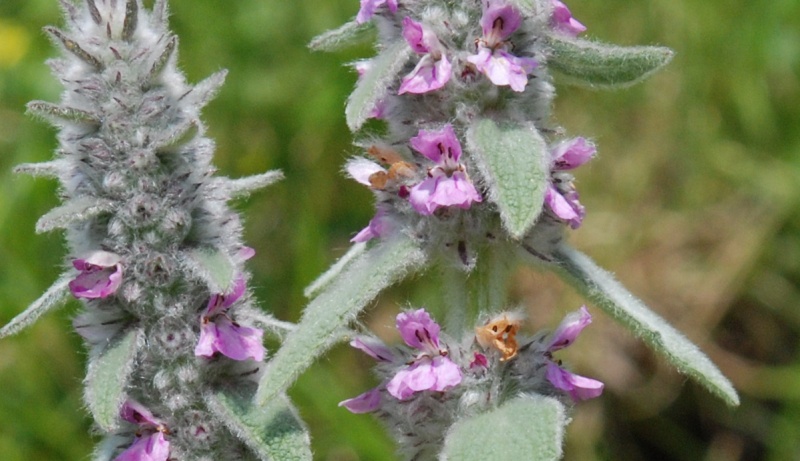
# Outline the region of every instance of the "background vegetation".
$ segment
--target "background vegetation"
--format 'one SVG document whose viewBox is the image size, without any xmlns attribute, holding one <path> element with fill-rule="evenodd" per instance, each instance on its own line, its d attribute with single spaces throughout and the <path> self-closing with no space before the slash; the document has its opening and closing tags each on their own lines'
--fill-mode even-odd
<svg viewBox="0 0 800 461">
<path fill-rule="evenodd" d="M 557 119 L 572 134 L 595 138 L 601 156 L 578 173 L 579 188 L 589 213 L 583 227 L 570 235 L 574 245 L 593 256 L 706 351 L 733 381 L 744 397 L 741 407 L 732 411 L 673 371 L 631 336 L 598 312 L 594 323 L 566 356 L 575 369 L 608 383 L 604 397 L 577 406 L 566 447 L 567 460 L 800 460 L 800 76 L 800 3 L 795 0 L 571 0 L 569 6 L 595 39 L 620 44 L 663 44 L 678 51 L 667 70 L 636 87 L 611 93 L 558 86 Z M 372 54 L 368 45 L 332 55 L 311 53 L 304 47 L 310 38 L 351 18 L 359 8 L 357 0 L 172 0 L 172 26 L 180 38 L 180 63 L 193 83 L 223 67 L 231 71 L 222 93 L 205 111 L 205 120 L 218 146 L 216 162 L 222 175 L 241 176 L 281 167 L 288 179 L 236 206 L 247 218 L 246 239 L 259 253 L 250 263 L 261 304 L 281 319 L 296 320 L 305 302 L 301 289 L 346 250 L 349 238 L 368 221 L 373 211 L 371 194 L 339 173 L 345 157 L 355 153 L 343 116 L 344 101 L 356 78 L 342 63 Z M 31 99 L 57 100 L 60 89 L 42 61 L 56 54 L 40 30 L 46 24 L 61 24 L 56 0 L 0 0 L 0 324 L 5 324 L 54 281 L 65 258 L 60 234 L 33 235 L 35 220 L 57 203 L 55 183 L 11 175 L 12 165 L 50 159 L 56 143 L 53 129 L 24 115 L 24 104 Z M 78 307 L 74 302 L 20 335 L 0 342 L 0 458 L 7 460 L 87 460 L 94 442 L 81 400 L 84 352 L 69 322 Z M 372 386 L 367 360 L 344 345 L 334 350 L 302 377 L 291 391 L 312 431 L 316 455 L 319 460 L 388 460 L 394 446 L 371 417 L 352 415 L 335 404 Z M 528 329 L 550 326 L 583 302 L 554 277 L 521 267 L 511 283 L 514 299 L 529 310 Z M 425 276 L 387 293 L 364 322 L 387 333 L 400 303 L 426 299 Z"/>
</svg>

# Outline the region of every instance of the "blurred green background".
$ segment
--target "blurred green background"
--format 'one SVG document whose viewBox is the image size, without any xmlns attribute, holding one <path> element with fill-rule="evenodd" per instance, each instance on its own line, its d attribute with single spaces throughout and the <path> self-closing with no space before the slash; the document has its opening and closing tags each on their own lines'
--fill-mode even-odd
<svg viewBox="0 0 800 461">
<path fill-rule="evenodd" d="M 607 382 L 604 397 L 577 406 L 565 449 L 567 460 L 800 460 L 800 25 L 800 2 L 793 0 L 571 0 L 573 14 L 589 27 L 589 37 L 618 44 L 662 44 L 678 52 L 667 70 L 633 88 L 608 93 L 560 86 L 555 118 L 572 134 L 595 138 L 600 157 L 578 172 L 578 185 L 589 214 L 583 227 L 570 236 L 573 243 L 618 275 L 623 282 L 706 351 L 742 393 L 742 407 L 731 410 L 674 371 L 601 313 L 565 358 L 578 372 Z M 373 211 L 371 193 L 339 174 L 345 157 L 355 153 L 343 116 L 344 101 L 356 78 L 342 63 L 372 55 L 368 44 L 335 54 L 310 53 L 304 46 L 310 38 L 351 18 L 359 8 L 357 0 L 172 0 L 171 25 L 180 38 L 180 64 L 192 83 L 223 67 L 231 70 L 225 87 L 203 116 L 218 146 L 216 161 L 221 174 L 237 177 L 280 167 L 288 179 L 235 205 L 246 218 L 246 241 L 259 252 L 250 262 L 256 295 L 278 318 L 295 321 L 305 303 L 301 289 L 346 250 L 349 238 L 369 220 Z M 5 324 L 55 281 L 65 253 L 60 234 L 34 235 L 36 219 L 57 204 L 55 182 L 11 175 L 12 165 L 50 159 L 55 146 L 55 130 L 24 115 L 24 104 L 33 99 L 58 100 L 60 90 L 43 61 L 56 54 L 40 30 L 44 25 L 61 23 L 56 0 L 0 0 L 0 324 Z M 87 460 L 94 442 L 80 396 L 85 353 L 68 323 L 79 306 L 73 302 L 17 336 L 0 341 L 0 460 Z M 335 404 L 374 385 L 365 359 L 342 345 L 327 355 L 299 380 L 291 393 L 311 428 L 317 460 L 393 460 L 393 444 L 369 415 L 351 415 Z M 529 309 L 529 328 L 551 327 L 583 301 L 552 276 L 521 267 L 511 282 L 512 298 Z M 364 321 L 385 332 L 401 302 L 423 298 L 424 283 L 409 282 L 385 295 Z"/>
</svg>

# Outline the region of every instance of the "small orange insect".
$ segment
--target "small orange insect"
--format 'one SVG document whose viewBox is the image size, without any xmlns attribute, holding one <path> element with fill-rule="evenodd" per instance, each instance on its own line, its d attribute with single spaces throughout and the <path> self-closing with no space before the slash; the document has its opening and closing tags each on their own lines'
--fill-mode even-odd
<svg viewBox="0 0 800 461">
<path fill-rule="evenodd" d="M 480 346 L 484 348 L 492 347 L 498 350 L 501 354 L 501 361 L 506 361 L 516 356 L 518 351 L 518 343 L 516 339 L 516 335 L 520 327 L 523 318 L 522 314 L 511 312 L 507 312 L 498 315 L 490 320 L 486 325 L 475 328 L 476 339 Z"/>
</svg>

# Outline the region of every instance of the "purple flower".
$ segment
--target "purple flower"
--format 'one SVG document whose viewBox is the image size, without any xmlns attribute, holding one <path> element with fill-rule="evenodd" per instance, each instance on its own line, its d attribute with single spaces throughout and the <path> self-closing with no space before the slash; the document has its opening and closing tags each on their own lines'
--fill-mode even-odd
<svg viewBox="0 0 800 461">
<path fill-rule="evenodd" d="M 243 275 L 239 275 L 235 281 L 232 291 L 228 294 L 215 294 L 211 296 L 202 318 L 200 337 L 195 349 L 195 355 L 209 358 L 218 352 L 234 360 L 242 360 L 251 359 L 262 362 L 265 352 L 262 339 L 264 334 L 260 329 L 245 327 L 233 322 L 227 314 L 227 310 L 245 293 L 246 285 Z"/>
<path fill-rule="evenodd" d="M 487 0 L 484 5 L 484 9 L 481 21 L 483 36 L 478 42 L 477 54 L 466 58 L 469 62 L 475 65 L 478 70 L 486 75 L 493 84 L 500 86 L 510 86 L 512 90 L 519 92 L 524 91 L 528 81 L 527 75 L 539 65 L 535 59 L 526 57 L 519 57 L 511 54 L 507 51 L 511 44 L 506 40 L 518 29 L 522 22 L 522 16 L 516 8 L 501 1 L 493 0 Z"/>
<path fill-rule="evenodd" d="M 137 435 L 132 445 L 116 457 L 114 461 L 168 461 L 170 444 L 165 437 L 167 430 L 162 422 L 153 416 L 151 412 L 139 403 L 133 400 L 127 400 L 120 411 L 121 418 L 138 426 Z"/>
<path fill-rule="evenodd" d="M 551 169 L 553 178 L 545 193 L 545 202 L 556 217 L 568 223 L 574 229 L 580 226 L 586 211 L 579 201 L 579 196 L 572 183 L 572 177 L 559 172 L 577 168 L 592 158 L 596 152 L 595 146 L 584 138 L 579 137 L 557 144 L 550 152 L 552 165 Z"/>
<path fill-rule="evenodd" d="M 360 9 L 356 17 L 356 22 L 360 24 L 364 23 L 371 19 L 379 7 L 386 5 L 392 13 L 396 12 L 398 7 L 397 0 L 360 0 Z"/>
<path fill-rule="evenodd" d="M 425 26 L 409 17 L 404 17 L 402 35 L 414 51 L 422 57 L 413 71 L 403 79 L 398 90 L 398 94 L 410 93 L 419 94 L 441 89 L 451 79 L 452 65 L 443 52 L 443 48 L 436 35 Z"/>
<path fill-rule="evenodd" d="M 378 207 L 377 212 L 366 227 L 357 233 L 350 241 L 354 243 L 366 242 L 374 238 L 379 238 L 389 233 L 393 227 L 391 221 L 385 211 L 382 207 Z"/>
<path fill-rule="evenodd" d="M 575 19 L 573 17 L 568 7 L 562 2 L 558 0 L 552 0 L 553 11 L 551 19 L 551 24 L 554 29 L 566 35 L 574 37 L 583 32 L 586 31 L 586 27 L 581 23 Z"/>
<path fill-rule="evenodd" d="M 571 373 L 552 360 L 552 352 L 562 349 L 572 344 L 583 329 L 591 323 L 591 316 L 584 305 L 580 310 L 567 315 L 553 334 L 547 344 L 545 355 L 550 359 L 547 365 L 546 377 L 554 387 L 566 392 L 576 401 L 584 400 L 597 397 L 602 393 L 604 386 L 602 382 Z"/>
<path fill-rule="evenodd" d="M 339 404 L 354 413 L 363 413 L 376 410 L 381 404 L 381 391 L 385 388 L 390 395 L 400 400 L 405 400 L 422 391 L 445 391 L 461 383 L 462 375 L 460 367 L 447 357 L 447 350 L 442 349 L 439 340 L 440 328 L 423 308 L 418 310 L 402 313 L 397 316 L 396 325 L 406 344 L 419 352 L 411 362 L 398 357 L 386 345 L 374 338 L 357 338 L 349 344 L 366 353 L 376 360 L 401 367 L 388 382 L 354 398 L 343 401 Z"/>
<path fill-rule="evenodd" d="M 75 269 L 82 272 L 69 283 L 70 292 L 77 298 L 85 298 L 90 299 L 105 298 L 113 294 L 120 286 L 122 279 L 122 271 L 121 258 L 116 254 L 104 251 L 94 251 L 85 258 L 75 259 L 72 263 Z"/>
<path fill-rule="evenodd" d="M 387 391 L 393 396 L 401 400 L 411 397 L 414 393 L 427 390 L 442 391 L 459 384 L 462 378 L 461 372 L 458 366 L 447 357 L 447 350 L 440 350 L 439 337 L 440 326 L 435 323 L 424 309 L 402 313 L 397 316 L 396 325 L 402 337 L 407 345 L 420 351 L 415 360 L 406 368 L 400 370 L 386 385 Z"/>
<path fill-rule="evenodd" d="M 410 140 L 411 146 L 431 161 L 435 162 L 436 166 L 428 170 L 427 178 L 410 189 L 409 201 L 417 212 L 424 215 L 431 215 L 440 207 L 456 206 L 463 209 L 468 209 L 473 202 L 482 202 L 482 197 L 470 180 L 462 164 L 458 163 L 461 153 L 461 147 L 451 124 L 447 124 L 441 130 L 433 131 L 421 130 L 418 135 Z"/>
</svg>

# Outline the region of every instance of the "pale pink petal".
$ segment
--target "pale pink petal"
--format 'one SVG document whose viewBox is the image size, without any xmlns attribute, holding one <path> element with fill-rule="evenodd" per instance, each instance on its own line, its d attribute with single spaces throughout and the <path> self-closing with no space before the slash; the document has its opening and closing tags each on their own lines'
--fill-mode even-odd
<svg viewBox="0 0 800 461">
<path fill-rule="evenodd" d="M 242 246 L 237 254 L 238 259 L 242 261 L 245 261 L 251 259 L 256 253 L 255 249 L 251 248 L 252 247 Z"/>
<path fill-rule="evenodd" d="M 205 321 L 201 326 L 201 334 L 195 350 L 195 356 L 212 357 L 216 351 L 234 360 L 242 360 L 251 359 L 257 361 L 262 361 L 265 354 L 263 343 L 263 330 L 238 325 L 234 323 L 225 315 L 220 315 L 209 321 Z"/>
<path fill-rule="evenodd" d="M 575 37 L 586 30 L 585 26 L 574 18 L 566 5 L 562 2 L 558 0 L 552 0 L 553 8 L 552 20 L 551 22 L 553 27 L 558 31 L 570 36 Z"/>
<path fill-rule="evenodd" d="M 387 385 L 387 391 L 394 397 L 401 400 L 405 400 L 417 392 L 431 389 L 436 383 L 437 377 L 433 370 L 432 364 L 430 359 L 426 357 L 415 362 L 407 368 L 401 370 L 391 379 Z"/>
<path fill-rule="evenodd" d="M 367 336 L 354 338 L 350 343 L 350 345 L 355 348 L 360 350 L 378 361 L 386 362 L 390 362 L 394 361 L 394 355 L 390 349 L 383 342 L 376 338 Z"/>
<path fill-rule="evenodd" d="M 120 416 L 123 420 L 142 426 L 147 426 L 156 427 L 163 424 L 161 420 L 157 419 L 144 405 L 132 399 L 127 399 L 124 403 L 120 410 Z"/>
<path fill-rule="evenodd" d="M 426 40 L 425 34 L 426 32 L 422 24 L 408 17 L 404 17 L 402 24 L 402 35 L 406 41 L 416 53 L 421 54 L 429 53 L 431 49 L 428 43 L 430 39 Z M 438 44 L 438 39 L 436 39 L 436 43 Z M 430 31 L 428 34 L 433 35 Z"/>
<path fill-rule="evenodd" d="M 389 11 L 393 13 L 397 11 L 397 0 L 360 0 L 360 9 L 356 17 L 356 22 L 360 24 L 370 20 L 376 12 L 378 8 L 384 5 L 388 7 Z"/>
<path fill-rule="evenodd" d="M 69 283 L 69 288 L 72 294 L 77 298 L 95 299 L 108 297 L 118 290 L 122 280 L 122 268 L 119 255 L 102 251 L 95 251 L 86 258 L 73 260 L 73 266 L 81 272 L 76 278 Z"/>
<path fill-rule="evenodd" d="M 353 413 L 358 414 L 366 413 L 374 411 L 380 407 L 381 401 L 380 388 L 374 388 L 356 397 L 339 402 L 338 406 L 343 406 Z"/>
<path fill-rule="evenodd" d="M 439 350 L 439 337 L 440 327 L 423 308 L 413 311 L 399 313 L 396 319 L 396 326 L 406 344 L 418 350 L 430 352 L 438 354 Z"/>
<path fill-rule="evenodd" d="M 170 445 L 162 432 L 156 432 L 147 436 L 137 437 L 133 444 L 118 456 L 113 461 L 167 461 L 169 457 L 169 453 Z"/>
<path fill-rule="evenodd" d="M 430 54 L 426 54 L 421 59 L 413 71 L 405 77 L 404 77 L 398 90 L 398 94 L 410 93 L 415 94 L 421 94 L 440 89 L 449 81 L 452 71 L 452 66 L 446 56 L 442 55 L 440 60 L 435 60 Z"/>
<path fill-rule="evenodd" d="M 360 157 L 349 159 L 344 168 L 351 178 L 364 185 L 371 186 L 369 179 L 374 173 L 381 172 L 385 172 L 385 169 L 375 162 Z"/>
<path fill-rule="evenodd" d="M 429 199 L 438 207 L 456 206 L 463 209 L 468 209 L 473 202 L 481 202 L 482 199 L 476 188 L 463 172 L 457 171 L 450 178 L 442 177 L 436 178 L 437 182 L 433 193 Z"/>
<path fill-rule="evenodd" d="M 574 342 L 583 329 L 592 322 L 592 317 L 585 305 L 577 311 L 570 313 L 565 317 L 557 328 L 551 335 L 547 348 L 547 352 L 551 352 L 565 348 Z"/>
<path fill-rule="evenodd" d="M 426 216 L 433 214 L 437 207 L 436 203 L 433 202 L 432 197 L 436 189 L 439 178 L 428 178 L 411 188 L 409 197 L 409 201 L 414 209 L 419 213 Z"/>
<path fill-rule="evenodd" d="M 596 146 L 582 137 L 578 137 L 560 143 L 551 149 L 551 157 L 554 163 L 554 169 L 559 170 L 568 170 L 576 168 L 582 165 L 591 159 L 596 154 Z"/>
<path fill-rule="evenodd" d="M 568 393 L 574 401 L 578 401 L 585 400 L 597 397 L 602 394 L 604 387 L 602 382 L 575 374 L 571 373 L 552 362 L 547 363 L 546 377 L 551 384 L 558 389 Z"/>
<path fill-rule="evenodd" d="M 550 184 L 545 194 L 545 203 L 557 217 L 565 221 L 572 221 L 580 218 L 579 214 L 573 207 L 567 199 Z"/>
<path fill-rule="evenodd" d="M 409 140 L 410 145 L 416 150 L 432 161 L 438 164 L 443 164 L 449 160 L 457 163 L 462 153 L 460 143 L 451 124 L 446 124 L 441 129 L 435 130 L 420 130 L 417 136 L 413 137 Z"/>
<path fill-rule="evenodd" d="M 369 224 L 356 235 L 350 241 L 354 243 L 366 242 L 374 238 L 379 238 L 389 233 L 393 227 L 392 221 L 389 218 L 383 208 L 379 207 L 374 217 L 370 220 Z"/>
<path fill-rule="evenodd" d="M 534 58 L 518 57 L 513 55 L 499 48 L 493 52 L 487 48 L 481 47 L 477 55 L 470 56 L 466 59 L 472 63 L 496 85 L 501 86 L 510 86 L 512 90 L 519 92 L 524 91 L 528 81 L 527 75 L 538 66 L 538 62 Z"/>
<path fill-rule="evenodd" d="M 522 22 L 522 17 L 518 10 L 512 6 L 502 1 L 492 0 L 487 0 L 480 22 L 482 29 L 484 39 L 493 47 L 505 40 L 514 32 L 518 29 Z"/>
<path fill-rule="evenodd" d="M 461 383 L 462 375 L 459 366 L 448 358 L 443 356 L 437 356 L 433 358 L 432 365 L 432 371 L 437 380 L 434 385 L 427 389 L 437 391 L 444 391 Z"/>
</svg>

